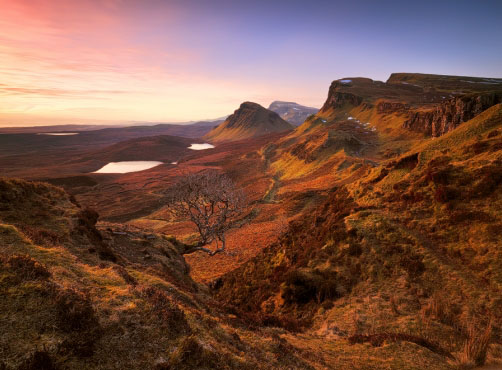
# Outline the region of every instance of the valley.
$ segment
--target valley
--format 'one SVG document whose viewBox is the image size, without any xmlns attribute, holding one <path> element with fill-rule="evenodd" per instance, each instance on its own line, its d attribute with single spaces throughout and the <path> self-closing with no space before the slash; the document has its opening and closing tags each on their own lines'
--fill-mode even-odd
<svg viewBox="0 0 502 370">
<path fill-rule="evenodd" d="M 0 370 L 502 370 L 502 0 L 383 1 L 363 0 L 300 1 L 154 0 L 0 0 Z"/>
<path fill-rule="evenodd" d="M 332 368 L 454 369 L 474 360 L 465 347 L 477 345 L 488 334 L 490 344 L 482 362 L 497 366 L 502 364 L 502 238 L 502 79 L 397 73 L 384 82 L 353 76 L 333 81 L 321 110 L 310 108 L 300 126 L 287 119 L 296 103 L 274 102 L 275 107 L 289 105 L 281 114 L 246 101 L 230 116 L 217 124 L 186 128 L 161 126 L 114 128 L 73 132 L 0 134 L 0 215 L 3 250 L 0 286 L 8 295 L 3 307 L 12 320 L 33 305 L 41 304 L 47 318 L 60 302 L 49 293 L 75 295 L 71 304 L 85 305 L 91 299 L 94 312 L 85 319 L 100 323 L 100 335 L 84 325 L 79 330 L 44 333 L 40 327 L 2 328 L 9 336 L 18 330 L 26 337 L 40 336 L 32 346 L 48 346 L 47 357 L 61 361 L 54 343 L 67 343 L 69 354 L 83 351 L 89 355 L 68 355 L 68 366 L 85 367 L 85 363 L 130 364 L 134 369 L 156 362 L 158 369 L 179 368 L 193 360 L 189 368 L 271 368 L 317 369 Z M 182 246 L 196 241 L 197 231 L 188 220 L 173 219 L 164 195 L 181 177 L 210 170 L 226 174 L 246 196 L 244 211 L 227 234 L 227 250 L 212 257 L 203 252 L 181 255 Z M 8 353 L 10 363 L 20 363 L 12 345 L 0 341 L 0 353 Z M 16 276 L 15 265 L 38 269 L 29 278 Z M 68 280 L 89 294 L 59 292 Z M 121 349 L 112 358 L 106 356 L 113 344 Z M 155 338 L 152 350 L 140 338 Z M 24 309 L 16 300 L 16 293 L 28 302 Z M 15 262 L 16 255 L 27 255 L 28 261 Z M 177 363 L 188 352 L 195 354 Z"/>
</svg>

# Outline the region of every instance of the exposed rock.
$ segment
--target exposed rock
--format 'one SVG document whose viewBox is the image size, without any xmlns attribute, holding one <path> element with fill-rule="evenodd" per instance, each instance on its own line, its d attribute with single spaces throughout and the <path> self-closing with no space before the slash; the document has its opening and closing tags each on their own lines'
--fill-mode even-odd
<svg viewBox="0 0 502 370">
<path fill-rule="evenodd" d="M 363 101 L 362 97 L 345 90 L 348 88 L 350 89 L 353 85 L 353 79 L 345 79 L 343 80 L 339 80 L 333 81 L 329 89 L 328 96 L 326 101 L 321 109 L 320 113 L 326 112 L 331 109 L 339 108 L 345 105 L 349 105 L 356 106 L 360 105 Z M 370 81 L 372 80 L 359 78 L 357 79 L 366 82 L 366 80 Z"/>
<path fill-rule="evenodd" d="M 347 104 L 349 105 L 356 106 L 360 105 L 362 102 L 362 97 L 349 93 L 334 91 L 332 92 L 330 87 L 330 92 L 326 101 L 322 108 L 321 107 L 321 112 L 325 112 L 331 108 L 338 108 L 342 107 Z"/>
<path fill-rule="evenodd" d="M 432 110 L 411 112 L 409 119 L 404 123 L 404 127 L 417 132 L 421 132 L 429 136 L 438 137 L 454 129 L 460 124 L 473 118 L 485 110 L 502 101 L 502 93 L 498 92 L 490 93 L 476 95 L 466 95 L 450 99 Z"/>
<path fill-rule="evenodd" d="M 410 106 L 409 104 L 398 102 L 382 101 L 377 104 L 376 109 L 377 107 L 377 112 L 381 114 L 386 114 L 398 112 L 404 112 L 408 110 L 409 110 Z"/>
</svg>

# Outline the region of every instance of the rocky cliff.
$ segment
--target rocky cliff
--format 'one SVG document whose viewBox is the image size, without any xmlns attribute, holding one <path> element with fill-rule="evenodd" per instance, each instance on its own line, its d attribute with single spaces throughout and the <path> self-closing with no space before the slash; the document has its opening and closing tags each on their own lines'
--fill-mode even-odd
<svg viewBox="0 0 502 370">
<path fill-rule="evenodd" d="M 406 103 L 396 102 L 384 101 L 380 101 L 376 106 L 377 112 L 381 114 L 384 114 L 400 112 L 405 112 L 409 110 L 410 109 L 410 105 Z"/>
<path fill-rule="evenodd" d="M 354 84 L 352 79 L 345 79 L 343 80 L 339 80 L 333 81 L 330 86 L 327 99 L 320 111 L 322 113 L 326 112 L 331 109 L 341 108 L 345 105 L 349 105 L 356 106 L 362 103 L 363 99 L 362 97 L 351 92 L 345 91 L 345 88 L 350 87 Z M 368 79 L 363 79 L 366 80 L 372 81 Z"/>
<path fill-rule="evenodd" d="M 496 105 L 502 101 L 502 92 L 493 92 L 482 94 L 470 94 L 450 99 L 431 110 L 411 111 L 409 119 L 405 121 L 404 127 L 414 131 L 421 132 L 429 136 L 437 137 L 442 135 L 455 129 L 458 125 L 471 119 L 492 106 Z"/>
</svg>

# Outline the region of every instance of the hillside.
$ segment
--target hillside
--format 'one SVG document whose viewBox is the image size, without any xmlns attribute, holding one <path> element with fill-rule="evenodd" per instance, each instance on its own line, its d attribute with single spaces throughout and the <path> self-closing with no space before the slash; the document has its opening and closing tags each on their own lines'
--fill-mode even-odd
<svg viewBox="0 0 502 370">
<path fill-rule="evenodd" d="M 120 142 L 99 150 L 91 152 L 74 161 L 79 163 L 89 161 L 95 161 L 100 163 L 100 165 L 110 162 L 125 161 L 142 161 L 155 160 L 170 163 L 193 153 L 188 147 L 193 143 L 201 142 L 200 140 L 166 135 L 159 135 L 157 136 L 150 136 L 133 139 Z"/>
<path fill-rule="evenodd" d="M 64 125 L 42 126 L 16 127 L 0 127 L 0 133 L 5 134 L 53 133 L 66 132 L 84 132 L 89 131 L 96 132 L 101 132 L 113 134 L 113 137 L 122 137 L 122 135 L 128 135 L 129 138 L 133 137 L 155 135 L 169 135 L 198 138 L 202 136 L 215 126 L 222 122 L 225 119 L 217 119 L 215 120 L 180 123 L 161 123 L 146 125 L 146 123 L 141 123 L 122 125 Z"/>
<path fill-rule="evenodd" d="M 502 95 L 502 80 L 451 76 L 408 74 L 392 74 L 387 82 L 376 81 L 366 78 L 347 78 L 333 81 L 329 89 L 327 99 L 320 111 L 277 144 L 274 150 L 276 154 L 272 160 L 272 166 L 283 179 L 295 179 L 330 172 L 330 176 L 340 179 L 336 174 L 331 173 L 330 168 L 343 164 L 347 166 L 369 160 L 375 164 L 386 159 L 399 156 L 427 138 L 440 136 L 450 131 L 501 101 Z"/>
<path fill-rule="evenodd" d="M 292 130 L 293 126 L 284 120 L 276 113 L 266 109 L 258 104 L 250 102 L 243 102 L 239 108 L 222 123 L 213 129 L 203 137 L 208 141 L 213 142 L 232 141 L 251 138 L 281 132 Z"/>
<path fill-rule="evenodd" d="M 318 112 L 320 109 L 304 106 L 293 102 L 275 101 L 270 104 L 268 109 L 279 114 L 281 118 L 287 121 L 295 126 L 299 126 L 304 122 L 307 117 Z"/>
<path fill-rule="evenodd" d="M 201 143 L 196 138 L 202 137 L 221 121 L 209 122 L 204 121 L 186 125 L 162 124 L 151 126 L 114 127 L 96 130 L 78 131 L 75 135 L 63 136 L 42 135 L 35 133 L 10 133 L 0 134 L 0 167 L 4 176 L 38 179 L 74 175 L 93 171 L 106 163 L 106 157 L 115 158 L 127 157 L 134 159 L 133 154 L 146 158 L 150 155 L 158 155 L 170 161 L 177 161 L 184 154 L 179 152 L 190 153 L 180 146 L 180 152 L 176 149 L 179 145 L 173 142 L 177 140 L 181 143 Z M 165 141 L 165 147 L 161 142 L 153 143 L 153 136 L 164 137 L 175 136 L 179 139 L 171 139 L 172 143 Z M 145 141 L 149 141 L 158 149 L 145 149 Z M 51 132 L 58 126 L 51 126 Z M 136 143 L 138 148 L 134 149 Z"/>
<path fill-rule="evenodd" d="M 310 145 L 309 137 L 336 130 L 332 135 L 334 147 L 329 155 L 320 150 L 318 158 L 299 157 L 310 152 L 303 150 L 288 152 L 297 157 L 296 170 L 313 163 L 310 177 L 301 173 L 296 182 L 318 175 L 323 163 L 332 163 L 340 150 L 337 176 L 346 176 L 351 181 L 332 181 L 328 198 L 302 219 L 293 222 L 279 240 L 236 270 L 223 276 L 215 293 L 218 298 L 241 309 L 277 315 L 285 320 L 297 319 L 305 323 L 308 331 L 327 339 L 319 345 L 324 349 L 355 343 L 370 343 L 378 349 L 375 358 L 388 358 L 387 366 L 391 368 L 424 368 L 415 362 L 434 357 L 431 368 L 456 368 L 476 363 L 469 346 L 479 345 L 483 337 L 493 343 L 488 357 L 491 362 L 501 363 L 502 317 L 501 234 L 497 231 L 502 222 L 502 104 L 494 105 L 435 139 L 402 135 L 399 142 L 402 153 L 389 159 L 376 149 L 384 145 L 386 119 L 373 114 L 370 120 L 377 128 L 374 132 L 359 135 L 352 122 L 357 114 L 364 123 L 361 104 L 368 103 L 369 110 L 375 107 L 373 98 L 362 87 L 373 83 L 379 99 L 385 94 L 391 95 L 392 90 L 370 80 L 355 81 L 353 86 L 361 90 L 356 94 L 338 91 L 339 81 L 333 83 L 328 100 L 318 116 L 281 141 L 287 144 L 296 139 Z M 365 344 L 355 344 L 361 351 L 353 363 L 356 368 L 368 362 Z M 418 106 L 420 96 L 405 96 L 408 104 Z M 407 130 L 399 113 L 401 125 L 393 128 L 405 134 Z M 340 355 L 330 366 L 341 366 L 344 356 Z M 363 152 L 376 160 L 360 160 Z M 317 147 L 327 151 L 330 146 L 321 144 Z M 281 172 L 285 182 L 291 175 Z M 277 163 L 281 164 L 281 155 L 276 153 Z M 408 361 L 401 358 L 404 352 L 408 353 Z M 362 142 L 364 135 L 373 137 Z"/>
<path fill-rule="evenodd" d="M 0 296 L 0 355 L 0 368 L 37 370 L 52 369 L 224 369 L 235 368 L 244 369 L 311 368 L 309 354 L 297 352 L 296 348 L 280 337 L 284 329 L 260 328 L 248 319 L 222 309 L 206 292 L 206 288 L 193 282 L 189 275 L 189 268 L 179 253 L 179 244 L 174 238 L 138 231 L 107 228 L 99 230 L 94 227 L 98 216 L 94 211 L 81 208 L 61 189 L 42 183 L 0 179 Z"/>
<path fill-rule="evenodd" d="M 139 138 L 86 152 L 86 164 L 129 158 L 172 160 L 175 153 L 184 153 L 179 163 L 128 174 L 51 178 L 52 183 L 64 185 L 79 201 L 54 186 L 17 180 L 0 180 L 0 246 L 0 293 L 6 297 L 0 304 L 7 320 L 1 320 L 0 367 L 37 369 L 49 362 L 53 368 L 124 368 L 189 369 L 193 368 L 328 369 L 465 369 L 486 363 L 493 367 L 502 365 L 502 240 L 499 230 L 502 225 L 502 105 L 499 100 L 500 85 L 497 79 L 394 73 L 387 82 L 352 77 L 332 82 L 323 108 L 296 129 L 236 139 L 241 134 L 263 130 L 263 117 L 270 117 L 270 111 L 247 102 L 223 123 L 213 149 L 185 153 L 187 144 L 198 140 L 160 136 Z M 225 172 L 247 195 L 248 203 L 239 227 L 228 231 L 228 252 L 212 257 L 199 253 L 180 256 L 181 243 L 193 241 L 195 230 L 187 221 L 170 219 L 161 195 L 181 174 L 211 169 Z M 99 223 L 95 212 L 84 208 L 90 205 L 103 215 Z"/>
</svg>

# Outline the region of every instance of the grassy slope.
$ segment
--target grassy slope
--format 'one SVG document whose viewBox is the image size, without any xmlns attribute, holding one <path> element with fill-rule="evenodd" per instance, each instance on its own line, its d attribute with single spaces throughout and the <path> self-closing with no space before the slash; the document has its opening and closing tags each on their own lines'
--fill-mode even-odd
<svg viewBox="0 0 502 370">
<path fill-rule="evenodd" d="M 249 329 L 250 324 L 221 310 L 188 275 L 188 267 L 177 251 L 176 241 L 153 234 L 136 233 L 118 234 L 111 230 L 99 232 L 93 227 L 97 217 L 93 212 L 79 209 L 61 189 L 40 183 L 0 179 L 0 333 L 0 369 L 135 369 L 154 368 L 158 369 L 291 368 L 309 368 L 306 352 L 297 353 L 297 349 L 278 336 L 285 333 L 282 329 Z"/>
<path fill-rule="evenodd" d="M 235 234 L 232 245 L 245 248 L 248 254 L 212 260 L 192 256 L 198 278 L 212 278 L 238 265 L 259 251 L 280 229 L 274 228 L 275 216 L 299 219 L 279 242 L 226 278 L 218 297 L 230 304 L 279 316 L 273 320 L 259 315 L 253 319 L 292 327 L 306 321 L 313 326 L 300 336 L 277 328 L 246 329 L 247 324 L 215 308 L 213 302 L 190 281 L 183 261 L 176 257 L 175 245 L 164 238 L 146 239 L 139 231 L 123 237 L 103 230 L 104 246 L 96 239 L 91 227 L 84 227 L 83 235 L 77 236 L 75 228 L 85 216 L 58 189 L 18 182 L 0 188 L 6 203 L 14 207 L 0 209 L 0 217 L 7 230 L 1 235 L 5 254 L 29 254 L 51 272 L 51 277 L 37 276 L 23 281 L 10 260 L 2 259 L 0 289 L 9 297 L 4 306 L 9 320 L 20 324 L 6 331 L 17 345 L 0 342 L 9 365 L 19 364 L 44 345 L 54 362 L 76 368 L 104 363 L 103 367 L 151 367 L 154 362 L 165 363 L 179 361 L 185 351 L 200 354 L 207 367 L 215 367 L 214 354 L 225 354 L 219 366 L 271 368 L 452 368 L 452 361 L 420 345 L 388 337 L 382 346 L 351 344 L 348 338 L 355 333 L 405 333 L 427 338 L 453 353 L 460 352 L 467 337 L 466 324 L 473 316 L 480 329 L 486 325 L 487 318 L 495 313 L 494 341 L 500 341 L 500 245 L 500 184 L 501 135 L 491 134 L 501 129 L 500 106 L 495 107 L 443 137 L 431 141 L 401 128 L 405 117 L 398 113 L 381 114 L 371 107 L 347 107 L 318 114 L 281 141 L 253 153 L 225 156 L 189 161 L 194 166 L 220 166 L 250 191 L 260 211 L 253 223 Z M 64 329 L 68 318 L 58 316 L 62 298 L 69 294 L 85 314 L 88 301 L 95 311 L 83 321 L 90 324 L 75 331 Z M 170 234 L 172 227 L 152 216 L 139 220 Z M 173 304 L 184 312 L 196 342 L 185 327 L 175 326 L 177 314 Z M 97 258 L 98 253 L 109 259 L 107 244 L 126 273 L 114 263 Z M 376 133 L 371 133 L 347 117 L 351 116 L 376 128 Z M 71 287 L 89 295 L 80 299 L 59 287 Z M 153 285 L 168 295 L 165 299 L 149 289 Z M 491 361 L 495 361 L 500 346 L 492 345 Z M 133 180 L 142 186 L 146 179 L 138 174 Z M 31 318 L 23 325 L 19 312 Z M 97 322 L 105 334 L 93 332 Z M 39 316 L 34 315 L 32 307 L 41 307 Z M 185 367 L 202 367 L 186 360 Z M 295 146 L 304 144 L 303 149 L 292 153 Z M 38 186 L 41 196 L 32 197 Z M 166 250 L 175 258 L 169 263 Z M 299 158 L 298 153 L 307 153 L 310 157 Z M 255 171 L 268 171 L 256 178 Z M 93 339 L 81 342 L 82 336 Z"/>
<path fill-rule="evenodd" d="M 333 190 L 328 200 L 312 215 L 293 225 L 278 243 L 267 248 L 263 254 L 224 277 L 223 287 L 216 293 L 220 298 L 245 309 L 257 310 L 310 321 L 313 325 L 310 332 L 328 339 L 324 346 L 346 348 L 350 333 L 406 333 L 429 339 L 460 358 L 465 353 L 463 346 L 468 337 L 468 327 L 473 321 L 480 333 L 491 317 L 495 328 L 492 340 L 501 344 L 502 309 L 501 240 L 500 234 L 502 201 L 500 187 L 502 179 L 502 107 L 497 105 L 443 137 L 414 146 L 403 156 L 370 170 L 359 180 Z M 414 345 L 413 350 L 402 342 L 400 346 L 390 342 L 379 348 L 377 358 L 386 358 L 391 368 L 440 368 L 452 366 L 455 362 Z M 352 363 L 357 367 L 367 362 L 366 347 L 359 347 L 360 353 Z M 493 344 L 491 361 L 500 361 L 500 346 Z M 341 366 L 351 355 L 337 357 L 332 364 Z M 404 347 L 412 352 L 403 359 Z M 420 363 L 429 359 L 431 364 Z"/>
</svg>

